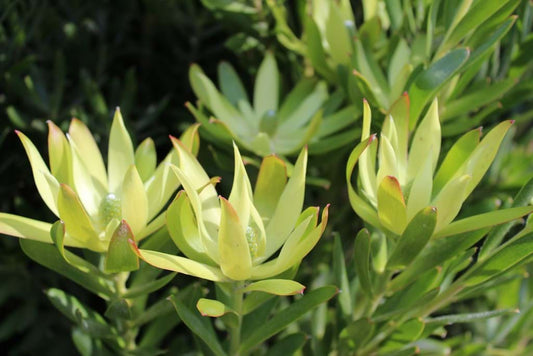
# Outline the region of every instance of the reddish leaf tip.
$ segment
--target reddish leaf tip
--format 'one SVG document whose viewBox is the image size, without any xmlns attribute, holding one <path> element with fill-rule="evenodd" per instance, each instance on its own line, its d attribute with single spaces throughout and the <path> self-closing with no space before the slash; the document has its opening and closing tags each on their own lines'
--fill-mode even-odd
<svg viewBox="0 0 533 356">
<path fill-rule="evenodd" d="M 509 120 L 509 121 L 511 125 L 514 124 L 515 120 Z"/>
<path fill-rule="evenodd" d="M 363 98 L 363 101 L 364 103 L 368 103 L 368 100 L 365 98 Z"/>
</svg>

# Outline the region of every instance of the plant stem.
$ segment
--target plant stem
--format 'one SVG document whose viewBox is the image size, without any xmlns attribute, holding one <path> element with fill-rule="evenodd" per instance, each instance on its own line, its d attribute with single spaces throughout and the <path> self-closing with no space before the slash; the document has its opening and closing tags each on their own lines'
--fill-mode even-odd
<svg viewBox="0 0 533 356">
<path fill-rule="evenodd" d="M 232 307 L 237 314 L 237 321 L 234 325 L 229 328 L 230 340 L 230 355 L 235 356 L 240 355 L 239 350 L 241 340 L 242 315 L 243 297 L 244 293 L 242 291 L 244 286 L 244 282 L 234 282 L 232 288 Z"/>
</svg>

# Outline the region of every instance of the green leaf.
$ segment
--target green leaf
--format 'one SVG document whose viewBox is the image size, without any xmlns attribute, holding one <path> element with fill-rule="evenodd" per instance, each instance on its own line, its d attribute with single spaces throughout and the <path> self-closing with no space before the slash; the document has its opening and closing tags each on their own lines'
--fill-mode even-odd
<svg viewBox="0 0 533 356">
<path fill-rule="evenodd" d="M 220 197 L 222 212 L 218 237 L 218 241 L 220 258 L 219 262 L 222 272 L 228 277 L 234 280 L 245 280 L 251 277 L 252 261 L 250 251 L 245 233 L 241 225 L 240 219 L 232 205 L 225 199 Z"/>
<path fill-rule="evenodd" d="M 72 165 L 70 148 L 67 140 L 63 132 L 52 121 L 48 120 L 47 122 L 49 130 L 48 139 L 48 146 L 49 158 L 51 174 L 61 183 L 71 184 L 72 180 Z"/>
<path fill-rule="evenodd" d="M 314 290 L 308 293 L 298 300 L 279 312 L 266 322 L 261 327 L 256 329 L 246 338 L 242 341 L 239 352 L 243 353 L 248 351 L 273 336 L 285 329 L 289 325 L 302 317 L 308 312 L 333 297 L 338 291 L 336 287 L 332 286 L 326 286 Z"/>
<path fill-rule="evenodd" d="M 196 306 L 198 310 L 201 314 L 203 316 L 216 317 L 220 317 L 228 313 L 232 313 L 236 314 L 235 311 L 228 307 L 220 301 L 211 299 L 201 298 L 197 302 Z"/>
<path fill-rule="evenodd" d="M 43 200 L 50 210 L 57 216 L 58 214 L 57 200 L 59 188 L 59 184 L 56 179 L 51 174 L 43 159 L 34 145 L 22 132 L 15 131 L 19 137 L 23 145 L 30 162 L 35 183 L 38 191 Z"/>
<path fill-rule="evenodd" d="M 533 233 L 529 233 L 524 236 L 516 240 L 511 240 L 510 242 L 503 245 L 488 256 L 486 260 L 477 264 L 464 275 L 462 277 L 464 285 L 469 286 L 478 285 L 504 273 L 509 270 L 527 261 L 532 254 L 533 256 Z"/>
<path fill-rule="evenodd" d="M 270 256 L 281 247 L 295 226 L 302 210 L 305 188 L 305 183 L 307 163 L 307 150 L 305 147 L 300 153 L 294 167 L 291 177 L 285 187 L 277 203 L 276 208 L 270 220 L 266 226 L 266 235 L 270 237 L 266 242 L 265 259 Z"/>
<path fill-rule="evenodd" d="M 295 281 L 284 279 L 268 279 L 249 284 L 241 291 L 246 292 L 250 292 L 254 291 L 265 292 L 270 294 L 286 296 L 287 295 L 303 294 L 305 287 L 301 284 Z"/>
<path fill-rule="evenodd" d="M 76 298 L 58 289 L 52 288 L 45 291 L 45 293 L 53 305 L 63 314 L 73 322 L 77 323 L 82 330 L 93 337 L 100 338 L 109 338 L 111 339 L 116 337 L 116 331 L 107 324 L 101 315 L 85 306 Z"/>
<path fill-rule="evenodd" d="M 139 267 L 139 262 L 138 257 L 130 245 L 130 240 L 134 242 L 134 237 L 130 227 L 126 221 L 122 220 L 120 224 L 114 232 L 111 238 L 105 260 L 104 269 L 106 273 L 112 273 L 127 272 L 137 270 Z"/>
<path fill-rule="evenodd" d="M 287 182 L 287 170 L 286 165 L 283 160 L 273 155 L 264 158 L 259 171 L 254 191 L 254 204 L 261 217 L 265 219 L 270 219 L 272 216 Z"/>
<path fill-rule="evenodd" d="M 181 134 L 180 139 L 184 146 L 193 156 L 197 156 L 200 146 L 200 142 L 198 130 L 201 124 L 197 123 L 191 125 Z"/>
<path fill-rule="evenodd" d="M 407 182 L 414 178 L 423 164 L 427 156 L 428 152 L 432 152 L 432 172 L 434 172 L 439 157 L 441 144 L 441 130 L 438 110 L 438 102 L 436 98 L 432 103 L 425 116 L 419 125 L 412 140 L 411 146 L 409 151 L 408 174 Z"/>
<path fill-rule="evenodd" d="M 108 192 L 115 193 L 119 192 L 126 173 L 130 166 L 135 163 L 134 151 L 131 139 L 128 132 L 125 127 L 121 113 L 119 108 L 116 108 L 110 132 L 108 152 Z"/>
<path fill-rule="evenodd" d="M 515 122 L 510 119 L 499 124 L 486 135 L 474 150 L 468 159 L 463 165 L 457 174 L 469 174 L 473 178 L 468 182 L 465 194 L 469 195 L 481 180 L 492 163 L 494 159 L 502 141 L 510 127 Z"/>
<path fill-rule="evenodd" d="M 407 224 L 406 206 L 404 200 L 400 185 L 396 177 L 390 176 L 386 176 L 382 181 L 378 188 L 377 198 L 378 200 L 378 215 L 381 223 L 389 230 L 397 234 L 402 234 Z"/>
<path fill-rule="evenodd" d="M 354 250 L 354 257 L 356 273 L 362 288 L 365 293 L 372 296 L 371 268 L 371 238 L 369 233 L 367 229 L 360 230 L 355 239 Z"/>
<path fill-rule="evenodd" d="M 140 249 L 137 252 L 138 257 L 142 259 L 149 264 L 158 268 L 185 274 L 213 281 L 223 282 L 228 280 L 226 276 L 222 273 L 220 269 L 209 265 L 185 258 L 155 251 Z"/>
<path fill-rule="evenodd" d="M 429 318 L 425 318 L 425 322 L 428 326 L 433 324 L 442 325 L 450 325 L 458 323 L 469 323 L 481 320 L 483 320 L 495 317 L 504 316 L 515 314 L 520 312 L 516 309 L 502 309 L 498 310 L 494 310 L 483 312 L 473 313 L 469 313 L 446 315 Z"/>
<path fill-rule="evenodd" d="M 419 212 L 409 223 L 399 239 L 397 244 L 393 250 L 391 255 L 387 263 L 387 269 L 396 269 L 405 267 L 411 263 L 425 246 L 431 237 L 435 228 L 437 220 L 437 210 L 432 207 L 427 207 Z"/>
<path fill-rule="evenodd" d="M 169 297 L 169 299 L 175 307 L 176 311 L 181 319 L 193 333 L 199 337 L 209 348 L 215 355 L 220 356 L 226 355 L 208 319 L 204 319 L 197 313 L 187 307 L 179 298 L 173 295 Z"/>
<path fill-rule="evenodd" d="M 216 117 L 226 124 L 235 135 L 239 137 L 249 137 L 251 126 L 243 119 L 241 113 L 222 95 L 221 95 L 212 82 L 204 73 L 198 65 L 194 64 L 189 68 L 189 78 L 191 86 L 193 90 L 201 102 L 202 102 L 213 112 Z"/>
<path fill-rule="evenodd" d="M 533 206 L 525 206 L 493 211 L 486 213 L 473 216 L 456 221 L 450 224 L 436 233 L 434 237 L 439 238 L 457 234 L 469 231 L 482 229 L 488 227 L 505 223 L 519 218 L 532 212 L 533 212 Z"/>
<path fill-rule="evenodd" d="M 438 232 L 452 222 L 459 212 L 463 203 L 467 196 L 466 191 L 467 185 L 471 180 L 471 176 L 467 175 L 456 177 L 448 182 L 431 203 L 431 205 L 435 206 L 438 212 L 437 219 L 437 226 L 435 230 L 437 234 Z"/>
<path fill-rule="evenodd" d="M 336 285 L 340 288 L 338 300 L 343 315 L 347 316 L 353 314 L 353 306 L 351 294 L 350 289 L 350 285 L 346 268 L 344 251 L 339 233 L 334 233 L 333 260 L 333 270 L 334 272 Z"/>
<path fill-rule="evenodd" d="M 278 108 L 279 92 L 279 73 L 274 55 L 270 52 L 267 52 L 264 59 L 259 67 L 254 87 L 254 104 L 253 104 L 256 115 L 261 118 L 266 113 L 270 111 L 277 112 Z"/>
<path fill-rule="evenodd" d="M 399 343 L 404 344 L 417 340 L 423 332 L 425 325 L 424 321 L 420 319 L 412 319 L 407 321 L 398 327 L 395 332 L 391 336 L 391 340 Z"/>
<path fill-rule="evenodd" d="M 128 222 L 134 236 L 138 236 L 138 235 L 146 225 L 149 219 L 148 214 L 148 198 L 141 177 L 138 172 L 136 166 L 132 164 L 125 173 L 121 187 L 121 202 L 122 218 Z"/>
<path fill-rule="evenodd" d="M 349 157 L 346 168 L 346 180 L 348 187 L 348 192 L 350 203 L 355 212 L 365 221 L 378 228 L 382 227 L 377 214 L 373 207 L 357 194 L 351 182 L 351 176 L 359 158 L 364 151 L 368 146 L 371 143 L 376 139 L 375 135 L 372 135 L 355 147 Z"/>
<path fill-rule="evenodd" d="M 418 75 L 409 90 L 409 97 L 411 98 L 410 115 L 410 123 L 409 127 L 413 129 L 423 109 L 428 102 L 442 86 L 448 82 L 459 70 L 468 59 L 470 51 L 468 49 L 460 48 L 449 52 L 443 57 L 434 63 L 427 69 Z"/>
<path fill-rule="evenodd" d="M 326 78 L 327 78 L 329 82 L 335 82 L 335 73 L 329 66 L 326 60 L 326 55 L 322 43 L 322 39 L 317 25 L 311 16 L 306 16 L 304 22 L 305 31 L 307 38 L 307 56 L 316 71 Z"/>
<path fill-rule="evenodd" d="M 438 171 L 434 179 L 434 183 L 433 194 L 436 195 L 455 174 L 472 153 L 478 144 L 480 139 L 481 133 L 481 129 L 473 129 L 459 138 L 449 150 Z"/>
<path fill-rule="evenodd" d="M 335 2 L 330 2 L 329 10 L 325 25 L 325 38 L 330 48 L 330 54 L 333 60 L 336 65 L 348 65 L 350 56 L 352 52 L 352 48 L 350 34 L 345 25 L 345 22 L 338 6 Z"/>
<path fill-rule="evenodd" d="M 4 213 L 0 213 L 0 233 L 25 239 L 29 239 L 46 243 L 51 243 L 53 242 L 50 237 L 50 232 L 51 224 L 15 215 Z M 74 244 L 74 246 L 78 247 L 81 245 L 75 241 L 68 241 Z"/>
<path fill-rule="evenodd" d="M 220 86 L 222 92 L 225 97 L 229 99 L 230 103 L 234 106 L 238 106 L 239 102 L 242 101 L 249 102 L 249 100 L 245 89 L 238 75 L 233 67 L 229 63 L 225 62 L 221 62 L 218 66 L 218 82 Z"/>
<path fill-rule="evenodd" d="M 308 338 L 307 335 L 302 332 L 298 332 L 286 336 L 279 340 L 274 343 L 269 349 L 266 355 L 267 356 L 289 355 L 293 355 L 304 346 Z"/>
<path fill-rule="evenodd" d="M 493 14 L 497 12 L 500 8 L 506 4 L 509 0 L 489 0 L 481 2 L 476 2 L 473 6 L 465 15 L 458 24 L 450 29 L 451 31 L 446 34 L 445 39 L 439 49 L 438 53 L 442 53 L 455 46 L 460 40 L 466 36 L 472 31 L 477 28 Z"/>
<path fill-rule="evenodd" d="M 151 138 L 147 138 L 142 141 L 135 151 L 135 165 L 137 169 L 142 181 L 145 182 L 154 174 L 156 168 L 157 162 L 157 156 L 154 142 Z"/>
<path fill-rule="evenodd" d="M 79 151 L 83 153 L 83 160 L 86 167 L 91 176 L 95 178 L 103 188 L 108 186 L 108 180 L 103 158 L 92 134 L 84 123 L 77 119 L 73 119 L 70 124 L 69 129 L 69 141 L 73 142 Z"/>
<path fill-rule="evenodd" d="M 64 184 L 61 184 L 58 196 L 58 207 L 59 215 L 65 224 L 67 233 L 85 247 L 98 251 L 104 251 L 105 248 L 100 241 L 98 235 L 93 226 L 90 217 L 89 217 L 76 193 L 68 186 Z"/>
</svg>

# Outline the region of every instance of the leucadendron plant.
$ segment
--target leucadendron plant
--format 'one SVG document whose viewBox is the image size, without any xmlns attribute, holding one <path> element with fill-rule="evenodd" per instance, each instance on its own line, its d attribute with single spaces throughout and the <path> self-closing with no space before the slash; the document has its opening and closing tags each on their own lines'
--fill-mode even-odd
<svg viewBox="0 0 533 356">
<path fill-rule="evenodd" d="M 512 0 L 471 1 L 467 0 L 437 1 L 406 3 L 396 0 L 384 2 L 376 1 L 362 1 L 362 16 L 355 16 L 350 1 L 312 0 L 301 6 L 306 10 L 299 13 L 303 31 L 301 38 L 297 37 L 287 22 L 287 10 L 282 2 L 270 0 L 266 1 L 275 16 L 277 24 L 276 33 L 280 42 L 293 51 L 298 52 L 306 58 L 316 72 L 330 83 L 343 88 L 353 104 L 358 104 L 365 96 L 372 106 L 386 113 L 405 90 L 412 97 L 410 130 L 414 128 L 425 107 L 436 95 L 439 99 L 443 132 L 447 136 L 458 135 L 481 124 L 493 114 L 511 108 L 502 106 L 501 98 L 508 95 L 509 100 L 526 101 L 528 96 L 519 93 L 515 86 L 526 88 L 527 66 L 514 59 L 524 50 L 520 49 L 520 42 L 526 43 L 526 36 L 508 36 L 519 17 L 514 13 L 520 13 L 520 1 Z M 529 20 L 526 15 L 518 20 L 528 27 Z"/>
<path fill-rule="evenodd" d="M 129 244 L 131 240 L 168 251 L 174 250 L 164 248 L 166 236 L 164 208 L 180 184 L 169 165 L 178 163 L 178 155 L 173 149 L 158 167 L 154 142 L 149 138 L 142 142 L 135 150 L 118 108 L 114 116 L 109 136 L 107 169 L 94 137 L 80 120 L 72 119 L 67 135 L 49 120 L 48 153 L 50 169 L 46 164 L 33 143 L 22 133 L 17 131 L 28 156 L 37 190 L 45 203 L 58 220 L 54 224 L 11 214 L 0 213 L 0 233 L 19 237 L 22 249 L 26 255 L 40 264 L 66 277 L 103 299 L 108 307 L 104 316 L 85 306 L 75 297 L 55 288 L 47 290 L 46 294 L 52 303 L 75 324 L 72 335 L 74 343 L 81 354 L 143 352 L 156 346 L 160 336 L 149 335 L 140 340 L 141 346 L 137 344 L 137 336 L 141 327 L 153 321 L 165 308 L 146 309 L 147 295 L 165 286 L 176 274 L 169 274 L 157 280 L 160 270 L 140 266 L 138 258 Z M 198 145 L 197 124 L 183 134 L 184 149 L 196 152 Z M 82 249 L 82 256 L 67 248 Z"/>
<path fill-rule="evenodd" d="M 328 206 L 324 210 L 319 224 L 319 207 L 310 207 L 303 211 L 307 157 L 307 149 L 302 150 L 295 164 L 291 177 L 287 179 L 286 164 L 273 154 L 263 158 L 254 192 L 238 149 L 234 143 L 234 177 L 232 189 L 228 199 L 217 195 L 215 188 L 218 178 L 210 178 L 195 157 L 189 152 L 181 141 L 172 138 L 174 146 L 179 158 L 177 165 L 171 165 L 172 169 L 184 189 L 178 193 L 166 212 L 167 226 L 173 241 L 184 256 L 180 256 L 139 248 L 131 241 L 139 257 L 153 266 L 215 282 L 217 287 L 217 299 L 201 298 L 197 304 L 197 308 L 203 316 L 221 317 L 230 339 L 227 349 L 230 355 L 246 354 L 312 308 L 336 294 L 336 288 L 330 287 L 314 290 L 254 331 L 245 329 L 245 317 L 268 300 L 265 295 L 286 295 L 303 294 L 304 286 L 291 279 L 302 260 L 318 242 L 326 226 L 328 218 Z M 226 352 L 208 322 L 198 320 L 199 316 L 189 310 L 179 295 L 171 298 L 180 317 L 213 353 L 222 354 Z M 274 330 L 267 325 L 276 325 Z"/>
<path fill-rule="evenodd" d="M 338 302 L 345 321 L 338 321 L 339 334 L 338 347 L 342 352 L 364 355 L 391 352 L 423 352 L 450 350 L 448 344 L 431 341 L 430 336 L 443 335 L 445 325 L 495 317 L 515 313 L 515 307 L 469 313 L 442 315 L 443 308 L 454 302 L 467 299 L 484 288 L 490 288 L 502 282 L 500 278 L 503 274 L 524 264 L 533 253 L 533 237 L 531 221 L 520 230 L 513 229 L 510 237 L 506 235 L 519 218 L 532 212 L 533 180 L 526 184 L 518 194 L 509 208 L 458 217 L 469 196 L 482 179 L 492 162 L 505 135 L 513 121 L 504 121 L 494 127 L 481 139 L 481 129 L 475 129 L 459 137 L 440 161 L 441 139 L 438 101 L 434 100 L 416 129 L 410 136 L 409 127 L 409 97 L 405 94 L 394 106 L 385 119 L 379 138 L 370 134 L 371 114 L 369 105 L 365 100 L 361 143 L 351 152 L 346 169 L 346 179 L 350 203 L 355 211 L 369 226 L 357 234 L 354 246 L 355 276 L 349 274 L 343 257 L 341 240 L 336 237 L 334 251 L 335 278 L 341 289 L 347 293 L 340 296 Z M 356 164 L 359 168 L 355 187 L 352 177 Z M 479 253 L 474 245 L 479 244 L 484 236 L 483 244 Z M 431 316 L 436 311 L 440 316 Z"/>
<path fill-rule="evenodd" d="M 358 135 L 359 129 L 351 126 L 361 114 L 355 105 L 342 105 L 345 97 L 341 90 L 329 95 L 326 83 L 312 78 L 303 78 L 283 99 L 280 92 L 280 74 L 274 55 L 268 51 L 258 70 L 254 85 L 253 104 L 249 99 L 244 86 L 232 66 L 227 63 L 221 63 L 218 68 L 220 92 L 198 65 L 192 65 L 189 74 L 192 88 L 199 99 L 199 109 L 187 102 L 188 108 L 202 125 L 207 137 L 212 140 L 228 144 L 234 140 L 242 147 L 260 156 L 275 154 L 282 156 L 296 154 L 307 144 L 310 153 L 324 153 L 340 147 L 353 140 L 354 135 Z M 208 120 L 209 113 L 205 109 L 213 115 L 215 119 Z"/>
</svg>

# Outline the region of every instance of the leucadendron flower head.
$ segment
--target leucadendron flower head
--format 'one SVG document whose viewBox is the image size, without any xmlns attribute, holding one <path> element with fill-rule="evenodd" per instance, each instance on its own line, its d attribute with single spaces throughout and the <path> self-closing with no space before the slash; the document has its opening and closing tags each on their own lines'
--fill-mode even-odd
<svg viewBox="0 0 533 356">
<path fill-rule="evenodd" d="M 504 121 L 497 125 L 480 140 L 482 129 L 476 129 L 466 133 L 453 144 L 437 170 L 441 145 L 441 131 L 437 99 L 433 101 L 426 114 L 409 141 L 409 97 L 405 95 L 395 104 L 383 123 L 379 147 L 376 135 L 370 135 L 371 114 L 368 102 L 364 102 L 362 141 L 353 151 L 347 164 L 346 175 L 350 201 L 355 212 L 368 223 L 394 236 L 402 236 L 408 226 L 419 213 L 423 215 L 434 215 L 433 230 L 432 237 L 442 237 L 495 225 L 518 218 L 530 212 L 531 207 L 511 208 L 474 216 L 462 220 L 454 221 L 466 199 L 478 184 L 490 166 L 506 133 L 513 121 Z M 353 187 L 351 177 L 357 161 L 359 165 L 359 190 Z"/>
<path fill-rule="evenodd" d="M 46 205 L 64 224 L 65 233 L 62 243 L 66 246 L 86 248 L 98 252 L 105 252 L 115 231 L 127 229 L 138 242 L 164 225 L 164 215 L 160 214 L 162 209 L 180 184 L 167 163 L 178 163 L 178 156 L 173 149 L 158 167 L 154 142 L 149 138 L 143 141 L 135 151 L 130 137 L 126 129 L 120 112 L 117 107 L 113 120 L 109 137 L 107 168 L 93 136 L 85 125 L 79 120 L 73 118 L 66 136 L 52 121 L 48 122 L 49 129 L 48 144 L 49 168 L 32 142 L 23 133 L 16 131 L 29 158 L 36 187 Z M 10 214 L 0 213 L 0 232 L 9 235 L 53 244 L 50 232 L 52 224 Z M 184 140 L 190 147 L 197 144 L 196 127 L 192 127 L 185 135 Z"/>
<path fill-rule="evenodd" d="M 179 164 L 171 167 L 185 190 L 180 191 L 167 210 L 167 226 L 174 243 L 185 256 L 176 256 L 149 250 L 137 249 L 138 256 L 157 267 L 219 282 L 267 279 L 278 275 L 299 263 L 317 243 L 327 225 L 328 207 L 324 209 L 320 223 L 318 223 L 319 207 L 310 207 L 302 212 L 304 196 L 307 155 L 307 149 L 302 150 L 296 162 L 291 177 L 287 180 L 286 164 L 273 154 L 263 159 L 253 193 L 238 147 L 234 145 L 235 164 L 233 186 L 228 199 L 218 196 L 215 187 L 218 178 L 210 179 L 197 160 L 178 139 L 172 139 L 179 158 Z"/>
<path fill-rule="evenodd" d="M 226 63 L 220 63 L 218 70 L 220 93 L 215 85 L 204 73 L 198 65 L 192 65 L 189 72 L 191 86 L 199 100 L 198 108 L 187 102 L 187 106 L 201 125 L 206 135 L 212 141 L 231 144 L 233 140 L 242 147 L 260 156 L 265 156 L 270 154 L 287 155 L 296 154 L 307 144 L 311 153 L 323 153 L 340 147 L 350 142 L 360 129 L 349 126 L 360 117 L 360 112 L 354 105 L 347 105 L 341 109 L 345 97 L 341 90 L 329 95 L 326 83 L 309 78 L 304 78 L 282 99 L 280 91 L 280 74 L 274 55 L 268 52 L 258 70 L 254 85 L 253 102 L 249 99 L 244 86 L 232 66 Z M 208 119 L 208 115 L 213 115 L 213 119 Z"/>
</svg>

